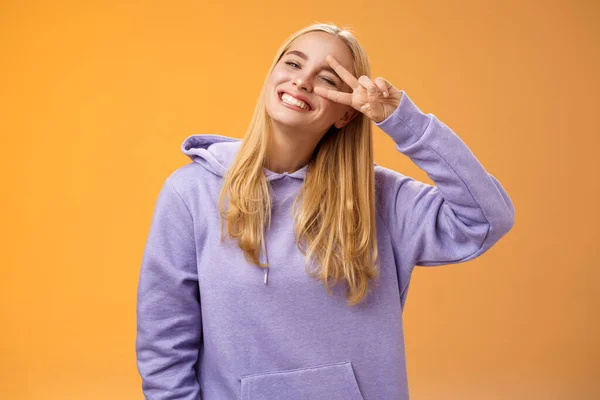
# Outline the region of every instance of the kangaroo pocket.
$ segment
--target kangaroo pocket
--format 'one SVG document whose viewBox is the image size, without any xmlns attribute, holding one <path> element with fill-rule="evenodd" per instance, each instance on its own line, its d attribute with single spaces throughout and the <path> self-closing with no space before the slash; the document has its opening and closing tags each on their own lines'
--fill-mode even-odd
<svg viewBox="0 0 600 400">
<path fill-rule="evenodd" d="M 278 400 L 282 399 L 291 400 L 364 400 L 360 392 L 356 378 L 354 374 L 351 362 L 342 362 L 340 363 L 321 365 L 297 369 L 247 375 L 238 378 L 241 382 L 241 400 Z"/>
</svg>

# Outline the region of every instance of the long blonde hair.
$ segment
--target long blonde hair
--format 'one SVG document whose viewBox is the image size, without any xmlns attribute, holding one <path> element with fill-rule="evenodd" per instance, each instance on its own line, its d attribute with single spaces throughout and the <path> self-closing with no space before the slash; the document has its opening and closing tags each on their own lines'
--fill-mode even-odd
<svg viewBox="0 0 600 400">
<path fill-rule="evenodd" d="M 353 120 L 340 129 L 332 127 L 319 142 L 308 165 L 304 183 L 293 204 L 297 245 L 308 261 L 313 258 L 321 268 L 314 271 L 308 271 L 310 275 L 322 281 L 330 296 L 328 279 L 333 277 L 334 283 L 343 277 L 346 282 L 348 305 L 356 305 L 367 295 L 370 281 L 378 276 L 378 256 L 375 223 L 373 144 L 371 121 L 360 112 Z M 251 122 L 234 161 L 225 178 L 219 199 L 219 208 L 222 219 L 221 238 L 225 239 L 223 229 L 226 224 L 229 237 L 236 239 L 247 260 L 264 269 L 268 266 L 259 262 L 260 251 L 265 251 L 265 226 L 271 226 L 271 202 L 268 183 L 263 170 L 267 160 L 267 144 L 271 135 L 270 126 L 271 121 L 265 107 L 265 99 L 268 77 L 282 56 L 296 38 L 308 32 L 321 31 L 329 33 L 343 40 L 350 50 L 354 59 L 352 73 L 357 77 L 370 74 L 370 65 L 365 51 L 350 31 L 331 24 L 313 24 L 292 34 L 277 51 L 262 88 Z M 225 210 L 226 197 L 229 201 Z"/>
</svg>

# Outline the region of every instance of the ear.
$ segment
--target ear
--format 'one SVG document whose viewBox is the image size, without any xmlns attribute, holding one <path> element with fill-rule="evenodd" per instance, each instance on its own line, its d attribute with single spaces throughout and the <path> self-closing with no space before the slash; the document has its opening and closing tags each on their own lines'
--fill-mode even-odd
<svg viewBox="0 0 600 400">
<path fill-rule="evenodd" d="M 350 122 L 358 115 L 358 111 L 352 107 L 348 107 L 348 109 L 343 115 L 340 119 L 334 122 L 334 126 L 338 129 L 342 128 Z"/>
</svg>

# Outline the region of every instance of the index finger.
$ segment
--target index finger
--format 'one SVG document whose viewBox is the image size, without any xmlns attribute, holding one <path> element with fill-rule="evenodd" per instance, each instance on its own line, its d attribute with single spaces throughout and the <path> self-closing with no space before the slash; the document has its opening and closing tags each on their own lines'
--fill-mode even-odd
<svg viewBox="0 0 600 400">
<path fill-rule="evenodd" d="M 341 79 L 349 85 L 353 89 L 355 89 L 360 86 L 360 85 L 356 77 L 355 77 L 346 69 L 330 54 L 328 54 L 325 59 L 335 71 Z"/>
</svg>

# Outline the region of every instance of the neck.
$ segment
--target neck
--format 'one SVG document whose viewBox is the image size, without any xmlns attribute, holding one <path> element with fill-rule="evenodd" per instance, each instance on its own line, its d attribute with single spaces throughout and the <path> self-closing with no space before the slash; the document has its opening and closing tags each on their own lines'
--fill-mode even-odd
<svg viewBox="0 0 600 400">
<path fill-rule="evenodd" d="M 286 172 L 291 173 L 299 169 L 308 164 L 317 145 L 323 135 L 319 134 L 304 132 L 300 132 L 297 130 L 283 129 L 275 124 L 273 124 L 271 139 L 269 143 L 267 162 L 267 169 L 277 173 L 282 173 Z"/>
</svg>

